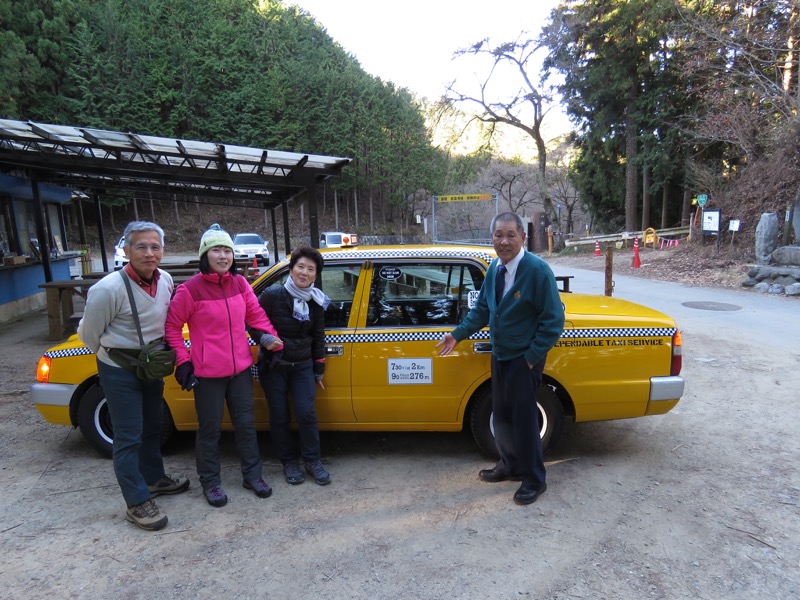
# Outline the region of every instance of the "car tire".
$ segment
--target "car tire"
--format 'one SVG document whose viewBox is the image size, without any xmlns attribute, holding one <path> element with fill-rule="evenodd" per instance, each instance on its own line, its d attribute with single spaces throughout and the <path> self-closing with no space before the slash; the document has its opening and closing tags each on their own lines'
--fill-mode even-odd
<svg viewBox="0 0 800 600">
<path fill-rule="evenodd" d="M 78 424 L 84 439 L 102 455 L 111 458 L 113 450 L 113 432 L 110 414 L 105 394 L 99 383 L 94 383 L 81 398 L 78 408 Z M 163 419 L 160 443 L 162 448 L 171 437 L 175 430 L 174 422 L 168 407 L 164 401 L 163 406 Z"/>
<path fill-rule="evenodd" d="M 491 383 L 486 383 L 475 395 L 470 412 L 470 428 L 477 444 L 482 452 L 495 460 L 499 458 L 493 433 L 492 414 L 492 400 Z M 537 403 L 540 413 L 542 449 L 545 453 L 555 446 L 563 429 L 564 419 L 563 408 L 552 385 L 543 383 L 537 391 Z"/>
</svg>

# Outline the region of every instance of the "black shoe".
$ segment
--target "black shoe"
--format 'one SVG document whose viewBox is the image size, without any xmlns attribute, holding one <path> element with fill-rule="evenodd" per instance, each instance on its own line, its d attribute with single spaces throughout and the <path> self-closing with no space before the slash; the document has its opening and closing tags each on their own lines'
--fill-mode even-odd
<svg viewBox="0 0 800 600">
<path fill-rule="evenodd" d="M 251 481 L 243 480 L 242 484 L 243 488 L 254 491 L 255 495 L 261 498 L 269 498 L 272 494 L 272 487 L 262 478 Z"/>
<path fill-rule="evenodd" d="M 283 465 L 284 475 L 287 483 L 291 485 L 298 485 L 304 482 L 304 475 L 299 465 L 298 461 L 289 461 Z"/>
<path fill-rule="evenodd" d="M 486 482 L 494 483 L 506 481 L 521 481 L 521 476 L 511 475 L 494 467 L 493 469 L 484 469 L 479 472 L 479 478 Z"/>
<path fill-rule="evenodd" d="M 521 505 L 526 505 L 531 504 L 537 500 L 539 496 L 545 492 L 547 488 L 546 482 L 544 483 L 538 488 L 534 488 L 532 485 L 522 484 L 514 495 L 514 502 Z"/>
<path fill-rule="evenodd" d="M 309 475 L 310 475 L 314 478 L 316 483 L 320 485 L 328 485 L 331 481 L 331 477 L 330 475 L 319 460 L 312 462 L 305 462 L 305 469 Z"/>
</svg>

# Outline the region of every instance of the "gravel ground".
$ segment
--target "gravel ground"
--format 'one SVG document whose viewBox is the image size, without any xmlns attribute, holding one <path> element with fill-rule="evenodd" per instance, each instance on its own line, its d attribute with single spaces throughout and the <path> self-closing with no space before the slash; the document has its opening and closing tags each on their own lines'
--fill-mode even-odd
<svg viewBox="0 0 800 600">
<path fill-rule="evenodd" d="M 195 474 L 191 435 L 179 434 L 166 450 L 167 469 L 189 475 L 193 485 L 186 494 L 158 499 L 171 521 L 163 532 L 147 533 L 128 524 L 110 462 L 97 456 L 75 431 L 45 423 L 30 403 L 29 390 L 38 356 L 48 347 L 44 312 L 0 328 L 4 359 L 0 368 L 0 535 L 2 598 L 373 598 L 545 598 L 560 599 L 787 598 L 800 596 L 800 481 L 796 464 L 800 445 L 796 395 L 799 384 L 795 301 L 718 288 L 743 309 L 736 313 L 709 312 L 683 317 L 685 397 L 668 415 L 624 421 L 568 425 L 557 448 L 548 455 L 548 491 L 536 504 L 522 508 L 511 502 L 515 484 L 481 484 L 476 471 L 488 466 L 467 434 L 322 433 L 323 453 L 334 482 L 329 486 L 286 486 L 269 448 L 269 435 L 260 436 L 267 478 L 276 489 L 272 498 L 263 501 L 241 488 L 232 436 L 223 437 L 223 477 L 231 502 L 217 510 L 203 502 Z M 685 294 L 687 287 L 642 279 L 661 298 Z M 586 256 L 553 260 L 560 272 L 604 259 Z M 742 333 L 784 322 L 771 338 Z M 656 261 L 643 253 L 641 275 L 653 272 Z M 722 301 L 711 288 L 702 288 L 702 298 Z M 619 281 L 625 256 L 617 256 Z"/>
</svg>

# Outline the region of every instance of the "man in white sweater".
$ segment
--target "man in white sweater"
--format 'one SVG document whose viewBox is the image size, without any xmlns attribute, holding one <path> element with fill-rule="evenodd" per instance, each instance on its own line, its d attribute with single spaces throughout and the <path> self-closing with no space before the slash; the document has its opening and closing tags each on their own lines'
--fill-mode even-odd
<svg viewBox="0 0 800 600">
<path fill-rule="evenodd" d="M 113 430 L 113 461 L 115 473 L 127 506 L 126 519 L 145 530 L 159 530 L 167 524 L 168 518 L 159 509 L 152 499 L 159 495 L 180 493 L 188 489 L 190 483 L 187 477 L 169 475 L 165 473 L 160 447 L 164 379 L 153 381 L 140 380 L 134 371 L 117 363 L 109 356 L 108 349 L 115 348 L 136 352 L 141 347 L 125 283 L 120 272 L 114 272 L 104 277 L 89 289 L 83 317 L 78 326 L 78 336 L 97 356 L 98 373 L 108 404 Z M 156 223 L 137 221 L 128 224 L 123 235 L 125 239 L 124 250 L 130 262 L 123 268 L 130 280 L 145 344 L 163 337 L 167 310 L 174 286 L 171 276 L 158 268 L 163 257 L 164 232 Z"/>
</svg>

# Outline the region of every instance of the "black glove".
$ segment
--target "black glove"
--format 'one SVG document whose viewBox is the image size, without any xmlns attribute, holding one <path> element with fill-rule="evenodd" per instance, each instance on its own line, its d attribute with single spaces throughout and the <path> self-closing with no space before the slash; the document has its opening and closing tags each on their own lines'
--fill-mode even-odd
<svg viewBox="0 0 800 600">
<path fill-rule="evenodd" d="M 197 380 L 194 376 L 194 369 L 192 361 L 188 361 L 183 363 L 176 368 L 175 375 L 176 380 L 180 385 L 182 390 L 187 391 L 192 390 L 197 383 Z"/>
</svg>

